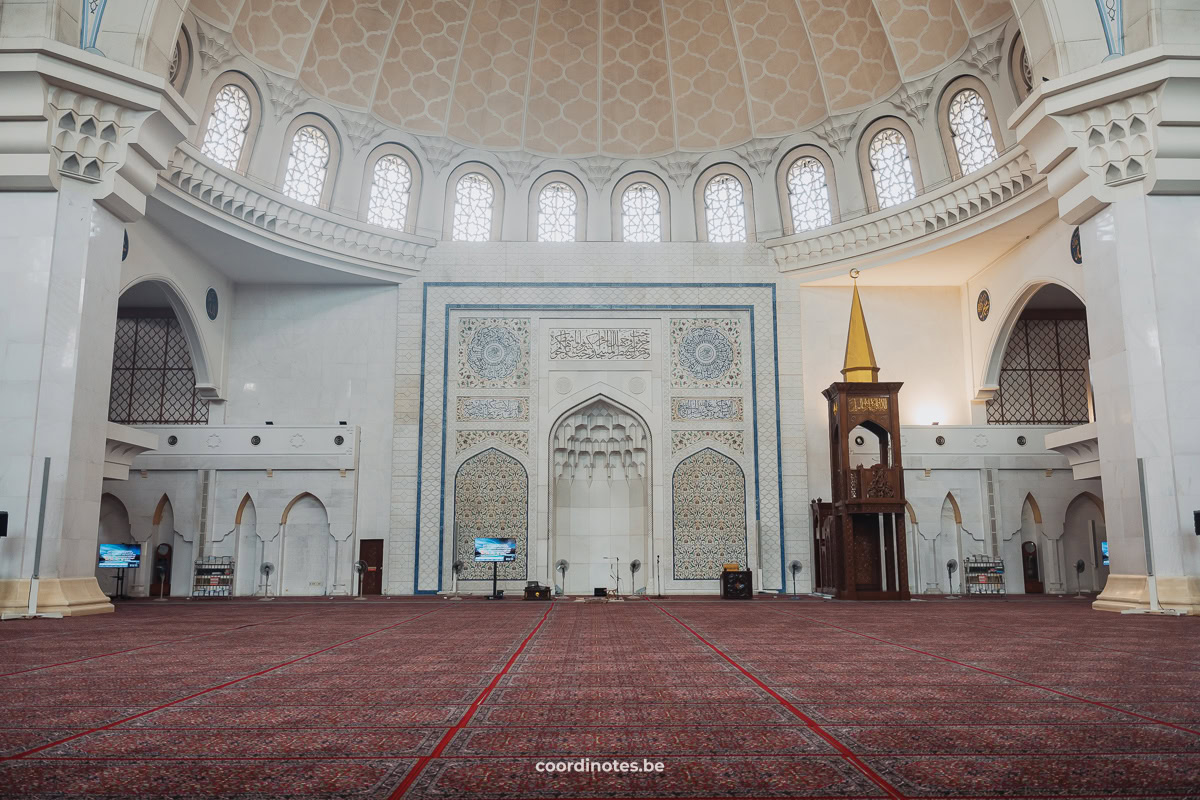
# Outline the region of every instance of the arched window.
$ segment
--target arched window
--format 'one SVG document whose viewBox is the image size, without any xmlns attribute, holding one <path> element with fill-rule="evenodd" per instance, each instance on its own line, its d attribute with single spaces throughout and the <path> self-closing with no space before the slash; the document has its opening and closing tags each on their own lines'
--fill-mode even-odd
<svg viewBox="0 0 1200 800">
<path fill-rule="evenodd" d="M 1009 59 L 1010 76 L 1019 102 L 1023 101 L 1032 92 L 1034 81 L 1032 69 L 1029 61 L 1027 49 L 1022 36 L 1018 33 L 1014 39 Z"/>
<path fill-rule="evenodd" d="M 538 242 L 571 242 L 576 240 L 576 218 L 578 203 L 575 191 L 563 182 L 555 181 L 546 185 L 538 194 L 537 237 Z"/>
<path fill-rule="evenodd" d="M 777 184 L 780 195 L 784 235 L 790 235 L 831 225 L 834 221 L 836 209 L 836 192 L 832 179 L 832 163 L 825 151 L 810 145 L 804 145 L 793 150 L 780 161 Z"/>
<path fill-rule="evenodd" d="M 227 169 L 241 171 L 244 165 L 244 155 L 248 150 L 246 146 L 254 114 L 254 105 L 249 92 L 238 83 L 230 82 L 218 89 L 213 99 L 201 147 L 202 154 Z"/>
<path fill-rule="evenodd" d="M 399 230 L 403 230 L 407 221 L 412 184 L 412 172 L 406 161 L 397 155 L 389 154 L 381 157 L 377 160 L 373 169 L 368 214 L 368 221 L 373 224 Z"/>
<path fill-rule="evenodd" d="M 331 156 L 330 138 L 320 129 L 313 125 L 304 125 L 295 132 L 292 138 L 291 150 L 284 179 L 283 193 L 300 202 L 316 206 L 321 204 Z"/>
<path fill-rule="evenodd" d="M 922 189 L 916 162 L 915 145 L 909 127 L 897 118 L 885 118 L 876 121 L 864 131 L 860 152 L 860 159 L 865 173 L 870 176 L 869 182 L 865 180 L 869 210 L 874 211 L 899 205 L 914 199 Z"/>
<path fill-rule="evenodd" d="M 190 39 L 185 28 L 181 27 L 176 39 L 168 69 L 168 80 L 172 87 L 182 94 L 186 87 L 190 73 L 192 51 Z"/>
<path fill-rule="evenodd" d="M 492 182 L 480 172 L 471 172 L 462 176 L 455 185 L 454 200 L 453 232 L 452 239 L 458 241 L 483 242 L 491 240 L 492 221 L 495 208 L 495 191 Z"/>
<path fill-rule="evenodd" d="M 647 172 L 636 172 L 625 176 L 614 186 L 612 198 L 612 222 L 613 238 L 619 241 L 642 243 L 656 243 L 670 240 L 669 194 L 665 185 L 657 176 Z"/>
<path fill-rule="evenodd" d="M 745 188 L 742 180 L 727 169 L 723 169 L 711 177 L 701 176 L 703 188 L 702 203 L 704 214 L 704 228 L 706 241 L 716 243 L 732 243 L 747 242 L 748 233 Z"/>
<path fill-rule="evenodd" d="M 945 116 L 943 120 L 944 129 L 943 138 L 948 133 L 960 170 L 956 177 L 981 169 L 997 158 L 997 141 L 991 120 L 990 109 L 981 91 L 971 84 L 977 83 L 974 79 L 964 78 L 956 81 L 949 86 L 944 95 Z"/>
<path fill-rule="evenodd" d="M 622 194 L 621 201 L 622 227 L 622 240 L 628 242 L 662 242 L 661 209 L 661 200 L 657 189 L 644 181 L 629 186 Z"/>
</svg>

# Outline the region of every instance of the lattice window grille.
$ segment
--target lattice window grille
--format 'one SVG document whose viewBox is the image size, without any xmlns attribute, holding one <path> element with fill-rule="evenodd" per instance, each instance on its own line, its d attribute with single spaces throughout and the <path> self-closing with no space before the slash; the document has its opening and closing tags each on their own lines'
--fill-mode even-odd
<svg viewBox="0 0 1200 800">
<path fill-rule="evenodd" d="M 983 98 L 979 93 L 971 89 L 965 89 L 955 94 L 951 100 L 948 112 L 950 130 L 961 168 L 964 174 L 979 170 L 997 158 L 997 148 Z"/>
<path fill-rule="evenodd" d="M 537 236 L 539 242 L 572 242 L 576 240 L 578 200 L 574 190 L 563 182 L 552 182 L 544 187 L 538 195 L 538 221 Z"/>
<path fill-rule="evenodd" d="M 245 144 L 251 119 L 251 106 L 249 97 L 243 89 L 230 83 L 220 89 L 214 99 L 213 108 L 209 118 L 202 149 L 204 155 L 227 169 L 236 170 Z"/>
<path fill-rule="evenodd" d="M 181 43 L 177 40 L 174 46 L 171 59 L 169 66 L 168 78 L 168 82 L 174 85 L 176 81 L 181 61 Z"/>
<path fill-rule="evenodd" d="M 494 211 L 495 191 L 490 181 L 480 173 L 469 173 L 459 180 L 455 190 L 455 201 L 452 231 L 453 241 L 484 242 L 491 240 L 492 220 Z"/>
<path fill-rule="evenodd" d="M 403 231 L 407 220 L 412 183 L 412 173 L 406 161 L 401 157 L 394 155 L 385 155 L 378 159 L 374 167 L 368 213 L 368 223 Z"/>
<path fill-rule="evenodd" d="M 806 157 L 796 160 L 788 170 L 786 179 L 788 190 L 793 229 L 797 232 L 812 230 L 832 224 L 832 217 L 830 196 L 825 168 L 818 159 Z"/>
<path fill-rule="evenodd" d="M 661 199 L 658 191 L 648 183 L 640 182 L 629 186 L 622 195 L 622 239 L 627 242 L 662 242 Z"/>
<path fill-rule="evenodd" d="M 879 132 L 872 138 L 868 150 L 868 157 L 879 206 L 882 209 L 898 205 L 916 198 L 916 189 L 906 139 L 900 131 L 890 128 Z"/>
<path fill-rule="evenodd" d="M 1089 422 L 1087 365 L 1089 350 L 1086 321 L 1081 319 L 1023 319 L 1014 326 L 1001 365 L 998 391 L 986 405 L 987 424 L 1010 425 L 1077 425 Z"/>
<path fill-rule="evenodd" d="M 705 187 L 704 195 L 705 218 L 709 242 L 718 243 L 737 243 L 747 241 L 747 231 L 744 189 L 741 181 L 732 175 L 722 174 L 711 179 Z"/>
<path fill-rule="evenodd" d="M 209 416 L 208 401 L 197 395 L 195 375 L 186 339 L 178 321 L 173 317 L 118 317 L 117 323 L 110 394 L 109 420 L 121 424 L 207 424 Z"/>
<path fill-rule="evenodd" d="M 1031 92 L 1033 88 L 1033 75 L 1026 48 L 1022 46 L 1020 57 L 1020 62 L 1021 80 L 1026 92 Z"/>
<path fill-rule="evenodd" d="M 300 128 L 294 135 L 283 187 L 284 194 L 302 203 L 316 206 L 320 204 L 328 169 L 331 152 L 329 141 L 325 133 L 315 126 L 308 125 Z"/>
</svg>

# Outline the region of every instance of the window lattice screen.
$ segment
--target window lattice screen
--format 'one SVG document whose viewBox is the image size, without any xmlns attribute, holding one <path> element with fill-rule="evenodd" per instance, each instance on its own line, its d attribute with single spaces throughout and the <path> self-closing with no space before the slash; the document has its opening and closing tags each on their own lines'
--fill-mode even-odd
<svg viewBox="0 0 1200 800">
<path fill-rule="evenodd" d="M 208 424 L 208 401 L 197 395 L 195 376 L 186 340 L 178 321 L 173 317 L 140 316 L 118 318 L 114 351 L 109 416 L 110 421 L 123 424 Z"/>
<path fill-rule="evenodd" d="M 1089 354 L 1086 321 L 1082 319 L 1023 319 L 1014 327 L 1002 361 L 998 391 L 987 403 L 987 424 L 1036 424 L 1075 425 L 1089 422 L 1086 371 Z"/>
</svg>

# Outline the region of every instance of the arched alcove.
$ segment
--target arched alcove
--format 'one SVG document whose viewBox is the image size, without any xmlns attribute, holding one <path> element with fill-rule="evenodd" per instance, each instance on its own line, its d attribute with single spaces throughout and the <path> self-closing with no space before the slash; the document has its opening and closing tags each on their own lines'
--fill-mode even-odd
<svg viewBox="0 0 1200 800">
<path fill-rule="evenodd" d="M 735 460 L 711 448 L 706 448 L 686 458 L 678 464 L 672 477 L 673 573 L 674 580 L 717 580 L 725 563 L 738 563 L 743 569 L 749 566 L 745 473 Z"/>
<path fill-rule="evenodd" d="M 1021 510 L 1020 549 L 1020 573 L 1023 579 L 1025 594 L 1044 594 L 1047 578 L 1045 571 L 1047 554 L 1045 550 L 1046 542 L 1041 530 L 1042 520 L 1041 511 L 1034 497 L 1030 494 L 1025 497 Z"/>
<path fill-rule="evenodd" d="M 125 289 L 118 301 L 108 419 L 123 424 L 207 424 L 209 415 L 208 400 L 198 391 L 198 385 L 210 382 L 203 345 L 189 307 L 177 289 L 166 279 L 153 278 L 138 282 Z"/>
<path fill-rule="evenodd" d="M 1102 500 L 1090 492 L 1083 492 L 1074 498 L 1067 507 L 1064 520 L 1064 530 L 1062 543 L 1067 582 L 1065 589 L 1098 592 L 1103 589 L 1110 571 L 1107 554 L 1107 534 Z M 1082 573 L 1077 573 L 1075 566 L 1082 559 L 1084 566 Z"/>
<path fill-rule="evenodd" d="M 104 544 L 126 544 L 133 541 L 129 514 L 125 504 L 112 494 L 105 493 L 101 496 L 98 529 L 98 546 Z M 102 589 L 107 592 L 114 590 L 117 570 L 112 568 L 100 568 L 98 565 L 95 569 L 95 576 Z M 135 582 L 132 574 L 127 580 L 125 591 L 128 592 Z M 143 553 L 143 559 L 147 558 L 149 554 Z"/>
<path fill-rule="evenodd" d="M 616 576 L 620 577 L 622 592 L 629 593 L 652 582 L 651 504 L 650 443 L 649 427 L 640 415 L 600 394 L 562 415 L 551 429 L 549 451 L 551 567 L 562 558 L 570 562 L 563 589 L 569 594 L 591 593 L 595 587 L 616 588 Z M 628 570 L 634 558 L 646 566 L 635 575 Z M 563 580 L 559 573 L 553 574 L 556 581 Z"/>
<path fill-rule="evenodd" d="M 235 515 L 235 584 L 234 593 L 238 595 L 253 595 L 256 591 L 260 566 L 263 560 L 263 544 L 257 534 L 257 511 L 251 495 L 248 493 L 243 496 Z"/>
<path fill-rule="evenodd" d="M 459 581 L 492 581 L 493 564 L 473 561 L 475 537 L 516 539 L 516 561 L 496 564 L 496 575 L 499 580 L 523 580 L 527 578 L 529 479 L 527 471 L 517 458 L 493 447 L 468 458 L 456 471 L 454 483 L 454 559 L 464 562 Z"/>
<path fill-rule="evenodd" d="M 153 597 L 166 596 L 188 596 L 190 592 L 191 567 L 193 554 L 192 543 L 184 539 L 176 528 L 173 504 L 164 492 L 159 501 L 152 517 L 152 535 L 145 549 L 144 564 L 150 571 L 147 580 L 149 584 L 149 595 Z"/>
<path fill-rule="evenodd" d="M 1085 305 L 1074 292 L 1056 282 L 1032 283 L 1019 294 L 1003 324 L 997 332 L 987 364 L 983 385 L 997 387 L 986 406 L 987 424 L 1060 425 L 1082 425 L 1092 418 L 1090 383 L 1088 372 L 1089 346 Z"/>
<path fill-rule="evenodd" d="M 324 504 L 313 494 L 305 492 L 292 499 L 284 510 L 280 520 L 281 530 L 280 557 L 278 567 L 279 595 L 307 596 L 328 594 L 332 586 L 331 571 L 336 543 L 330 531 L 327 511 Z"/>
</svg>

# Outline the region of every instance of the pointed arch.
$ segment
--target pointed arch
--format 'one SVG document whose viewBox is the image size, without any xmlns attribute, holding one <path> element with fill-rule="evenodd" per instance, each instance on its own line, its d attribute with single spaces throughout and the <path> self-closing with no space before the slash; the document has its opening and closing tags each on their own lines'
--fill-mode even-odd
<svg viewBox="0 0 1200 800">
<path fill-rule="evenodd" d="M 120 289 L 120 296 L 142 283 L 152 283 L 162 291 L 182 330 L 188 346 L 197 385 L 210 386 L 213 382 L 207 349 L 201 336 L 198 319 L 192 308 L 185 299 L 186 293 L 170 276 L 155 273 L 141 276 Z"/>
<path fill-rule="evenodd" d="M 962 526 L 963 523 L 961 510 L 956 498 L 954 497 L 953 492 L 948 491 L 944 502 L 949 501 L 953 510 L 953 514 L 955 522 L 958 526 Z"/>
<path fill-rule="evenodd" d="M 163 494 L 158 502 L 152 518 L 152 525 L 157 526 L 162 522 L 164 511 L 169 507 L 174 508 L 171 503 L 167 494 Z"/>
<path fill-rule="evenodd" d="M 464 557 L 465 552 L 473 552 L 474 539 L 478 536 L 516 539 L 516 560 L 496 567 L 498 576 L 505 580 L 523 580 L 528 576 L 529 488 L 529 474 L 520 460 L 496 447 L 490 447 L 465 460 L 455 473 L 453 488 L 454 507 L 453 514 L 454 558 L 463 560 L 464 566 L 459 580 L 486 580 L 491 578 L 492 570 L 485 564 L 477 563 Z"/>
<path fill-rule="evenodd" d="M 282 512 L 280 523 L 282 525 L 287 523 L 289 515 L 293 507 L 299 502 L 305 498 L 311 498 L 324 509 L 327 511 L 325 504 L 315 495 L 306 491 L 299 494 L 290 501 Z"/>
<path fill-rule="evenodd" d="M 734 562 L 749 566 L 749 546 L 746 499 L 747 493 L 745 474 L 736 460 L 710 447 L 706 447 L 679 462 L 672 475 L 672 575 L 675 580 L 713 580 L 720 577 L 721 565 Z"/>
<path fill-rule="evenodd" d="M 1086 301 L 1074 287 L 1055 279 L 1047 278 L 1030 280 L 1015 293 L 1004 313 L 1001 324 L 995 330 L 988 348 L 980 385 L 982 389 L 994 389 L 998 384 L 1000 371 L 1004 356 L 1013 331 L 1028 303 L 1039 290 L 1049 285 L 1058 285 L 1068 290 L 1086 306 Z"/>
<path fill-rule="evenodd" d="M 911 503 L 906 500 L 905 503 L 906 511 L 910 522 L 914 525 L 919 524 L 915 511 Z"/>
<path fill-rule="evenodd" d="M 235 524 L 239 526 L 242 522 L 243 514 L 248 505 L 255 506 L 251 497 L 248 491 L 243 497 L 237 509 L 235 516 Z"/>
<path fill-rule="evenodd" d="M 1084 501 L 1092 503 L 1100 514 L 1102 520 L 1105 519 L 1105 511 L 1102 498 L 1090 491 L 1083 491 L 1074 497 L 1067 505 L 1067 509 L 1079 502 Z"/>
<path fill-rule="evenodd" d="M 1023 509 L 1027 504 L 1030 508 L 1034 521 L 1037 525 L 1041 525 L 1043 522 L 1042 514 L 1039 506 L 1036 500 L 1031 493 L 1027 493 L 1022 504 Z"/>
</svg>

